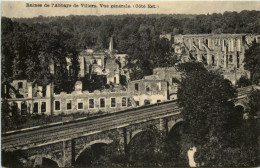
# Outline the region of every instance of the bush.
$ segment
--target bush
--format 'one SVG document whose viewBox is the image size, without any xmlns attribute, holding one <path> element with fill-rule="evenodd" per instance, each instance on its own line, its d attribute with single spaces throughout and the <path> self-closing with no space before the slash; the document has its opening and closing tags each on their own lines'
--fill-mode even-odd
<svg viewBox="0 0 260 168">
<path fill-rule="evenodd" d="M 238 89 L 239 88 L 248 86 L 252 84 L 251 82 L 247 77 L 243 76 L 238 80 L 237 85 Z"/>
</svg>

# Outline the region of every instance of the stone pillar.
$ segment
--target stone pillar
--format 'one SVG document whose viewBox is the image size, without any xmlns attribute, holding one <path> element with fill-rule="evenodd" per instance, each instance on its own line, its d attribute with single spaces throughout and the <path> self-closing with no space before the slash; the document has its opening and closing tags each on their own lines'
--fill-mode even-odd
<svg viewBox="0 0 260 168">
<path fill-rule="evenodd" d="M 17 101 L 18 112 L 21 116 L 21 101 Z"/>
<path fill-rule="evenodd" d="M 101 64 L 103 70 L 105 68 L 105 64 L 104 57 L 101 57 Z"/>
<path fill-rule="evenodd" d="M 32 114 L 32 109 L 33 105 L 32 107 L 33 102 L 31 101 L 27 101 L 27 113 L 28 113 Z"/>
<path fill-rule="evenodd" d="M 192 39 L 189 39 L 190 47 L 190 52 L 192 49 Z"/>
<path fill-rule="evenodd" d="M 198 52 L 197 57 L 198 62 L 202 62 L 202 55 L 199 53 Z"/>
<path fill-rule="evenodd" d="M 51 97 L 51 84 L 50 84 L 46 86 L 46 97 Z"/>
<path fill-rule="evenodd" d="M 116 84 L 119 84 L 120 83 L 120 79 L 118 78 L 120 78 L 119 74 L 117 74 L 115 75 L 116 79 Z"/>
<path fill-rule="evenodd" d="M 199 43 L 198 45 L 199 47 L 200 50 L 202 46 L 201 45 L 201 39 L 199 39 L 198 41 Z"/>
<path fill-rule="evenodd" d="M 207 64 L 210 65 L 212 64 L 212 58 L 210 54 L 208 52 L 207 55 Z"/>
<path fill-rule="evenodd" d="M 224 68 L 228 68 L 226 67 L 227 63 L 227 59 L 226 58 L 227 56 L 224 52 Z"/>
<path fill-rule="evenodd" d="M 32 98 L 33 96 L 32 97 L 33 92 L 32 94 L 33 91 L 32 90 L 32 83 L 28 83 L 28 98 Z"/>
<path fill-rule="evenodd" d="M 228 44 L 228 52 L 232 51 L 231 50 L 231 41 L 229 39 Z"/>
<path fill-rule="evenodd" d="M 42 157 L 36 157 L 33 164 L 33 167 L 37 167 L 42 166 L 42 159 L 43 161 Z"/>
<path fill-rule="evenodd" d="M 158 120 L 160 121 L 159 124 L 159 130 L 167 135 L 169 130 L 168 129 L 168 119 L 166 118 L 162 118 Z"/>
<path fill-rule="evenodd" d="M 241 51 L 241 40 L 239 39 L 237 39 L 236 44 L 237 42 L 236 49 L 237 47 L 237 51 Z"/>
<path fill-rule="evenodd" d="M 242 69 L 240 70 L 244 70 L 244 57 L 245 51 L 245 47 L 242 48 L 242 54 L 241 52 L 239 59 L 240 57 L 240 61 L 239 61 L 241 64 L 240 68 Z"/>
<path fill-rule="evenodd" d="M 84 57 L 80 57 L 79 59 L 80 63 L 79 62 L 80 66 L 80 75 L 78 76 L 83 77 L 85 76 L 84 62 Z"/>
<path fill-rule="evenodd" d="M 222 40 L 222 51 L 226 52 L 225 51 L 225 40 Z"/>
<path fill-rule="evenodd" d="M 231 50 L 233 53 L 234 49 L 234 39 L 231 39 Z"/>
<path fill-rule="evenodd" d="M 123 128 L 123 152 L 126 154 L 128 154 L 129 151 L 128 146 L 129 143 L 132 138 L 132 132 L 127 132 L 127 129 L 125 128 Z"/>
<path fill-rule="evenodd" d="M 224 50 L 224 68 L 228 68 L 228 58 L 227 51 L 227 47 L 225 47 Z"/>
<path fill-rule="evenodd" d="M 43 87 L 42 86 L 38 86 L 37 90 L 39 91 L 38 94 L 41 98 L 43 95 L 42 90 L 43 92 Z"/>
<path fill-rule="evenodd" d="M 121 128 L 117 130 L 119 134 L 118 138 L 119 142 L 118 147 L 118 152 L 125 154 L 127 153 L 127 145 L 128 147 L 127 138 L 127 132 L 126 128 Z"/>
<path fill-rule="evenodd" d="M 46 114 L 51 115 L 52 113 L 52 86 L 51 88 L 52 84 L 50 84 L 46 86 L 46 96 L 44 96 L 50 99 L 46 100 Z"/>
<path fill-rule="evenodd" d="M 211 39 L 209 37 L 208 42 L 208 44 L 207 45 L 210 50 L 211 46 Z"/>
<path fill-rule="evenodd" d="M 75 161 L 75 141 L 72 139 L 73 140 L 63 141 L 63 163 L 62 167 L 72 167 Z"/>
</svg>

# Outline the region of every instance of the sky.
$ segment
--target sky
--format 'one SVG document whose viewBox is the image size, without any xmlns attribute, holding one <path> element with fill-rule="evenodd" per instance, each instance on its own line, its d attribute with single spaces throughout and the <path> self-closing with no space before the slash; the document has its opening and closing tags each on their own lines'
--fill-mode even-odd
<svg viewBox="0 0 260 168">
<path fill-rule="evenodd" d="M 57 16 L 80 15 L 102 15 L 143 14 L 201 14 L 222 13 L 226 11 L 235 11 L 239 12 L 243 10 L 256 10 L 260 11 L 260 1 L 207 1 L 132 1 L 88 1 L 84 1 L 20 1 L 2 1 L 1 6 L 1 15 L 12 18 L 21 18 L 36 17 L 40 15 L 45 16 Z M 111 5 L 129 5 L 131 8 L 111 8 Z M 81 4 L 96 5 L 97 8 L 87 8 L 81 7 Z M 30 4 L 41 4 L 43 7 L 26 7 L 27 3 Z M 71 7 L 52 7 L 56 4 L 71 5 Z M 102 8 L 100 4 L 108 5 L 108 8 Z M 156 8 L 148 8 L 148 5 L 151 5 Z M 49 5 L 49 7 L 44 7 L 45 5 Z M 74 5 L 78 5 L 78 7 L 74 7 Z M 144 6 L 145 4 L 145 8 L 139 8 Z"/>
</svg>

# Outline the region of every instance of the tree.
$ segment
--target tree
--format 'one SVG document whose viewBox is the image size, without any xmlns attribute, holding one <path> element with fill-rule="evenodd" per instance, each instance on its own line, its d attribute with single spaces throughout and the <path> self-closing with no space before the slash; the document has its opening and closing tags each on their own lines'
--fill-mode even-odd
<svg viewBox="0 0 260 168">
<path fill-rule="evenodd" d="M 249 98 L 249 105 L 248 105 L 250 110 L 249 113 L 253 115 L 251 116 L 258 116 L 259 118 L 260 114 L 260 103 L 259 105 L 260 99 L 260 90 L 253 90 Z"/>
<path fill-rule="evenodd" d="M 1 121 L 2 131 L 4 132 L 20 128 L 21 124 L 23 123 L 22 118 L 22 117 L 19 113 L 18 107 L 16 103 L 12 103 L 12 105 L 9 105 L 7 100 L 5 98 L 1 104 Z"/>
<path fill-rule="evenodd" d="M 178 98 L 178 103 L 181 108 L 183 108 L 182 112 L 183 118 L 187 124 L 188 132 L 184 141 L 188 145 L 197 147 L 196 160 L 201 165 L 203 162 L 205 166 L 232 166 L 232 163 L 228 163 L 228 155 L 232 154 L 233 150 L 230 139 L 231 130 L 233 129 L 227 127 L 234 110 L 234 104 L 233 102 L 236 97 L 236 91 L 233 85 L 221 75 L 213 71 L 206 70 L 201 63 L 184 63 L 178 67 L 184 71 L 177 94 Z M 231 153 L 226 147 L 230 147 Z"/>
<path fill-rule="evenodd" d="M 239 150 L 240 158 L 238 163 L 237 166 L 246 167 L 255 167 L 259 166 L 260 162 L 259 157 L 259 131 L 259 122 L 251 112 L 248 116 L 248 118 L 243 120 L 239 128 L 239 131 L 237 131 L 237 135 L 239 142 Z"/>
<path fill-rule="evenodd" d="M 153 39 L 152 43 L 151 52 L 150 50 L 151 59 L 153 62 L 153 67 L 169 67 L 174 66 L 174 65 L 176 62 L 175 58 L 173 57 L 171 53 L 171 48 L 170 43 L 167 38 L 159 39 L 158 37 Z"/>
<path fill-rule="evenodd" d="M 24 163 L 27 161 L 28 161 L 28 159 L 24 153 L 24 152 L 20 150 L 17 150 L 12 152 L 6 151 L 2 151 L 2 166 L 7 167 L 22 167 L 29 166 Z"/>
<path fill-rule="evenodd" d="M 6 99 L 4 99 L 1 104 L 1 124 L 2 132 L 4 132 L 10 129 L 9 127 L 10 127 L 9 123 L 10 119 L 10 107 Z"/>
<path fill-rule="evenodd" d="M 239 154 L 239 159 L 236 165 L 238 166 L 245 167 L 254 167 L 258 166 L 260 162 L 259 157 L 259 123 L 258 119 L 260 115 L 259 113 L 260 109 L 259 100 L 260 102 L 260 90 L 252 90 L 251 94 L 249 97 L 249 102 L 246 111 L 247 113 L 243 114 L 240 118 L 241 119 L 237 118 L 232 122 L 238 124 L 232 124 L 235 125 L 236 131 L 234 131 L 233 138 L 234 139 L 233 143 L 238 143 L 237 154 Z M 244 116 L 243 119 L 242 118 L 241 120 L 242 116 Z M 234 118 L 236 117 L 231 117 Z"/>
<path fill-rule="evenodd" d="M 128 81 L 127 80 L 125 75 L 120 75 L 120 84 L 126 86 Z"/>
<path fill-rule="evenodd" d="M 251 75 L 251 79 L 252 83 L 257 84 L 260 82 L 260 43 L 256 43 L 254 40 L 253 42 L 249 48 L 245 51 L 245 66 L 244 64 L 245 69 L 250 71 Z"/>
<path fill-rule="evenodd" d="M 238 80 L 237 85 L 239 88 L 244 87 L 251 85 L 251 82 L 247 77 L 243 76 Z"/>
<path fill-rule="evenodd" d="M 155 127 L 151 126 L 147 128 L 142 132 L 138 134 L 129 142 L 128 149 L 129 160 L 127 161 L 133 166 L 157 166 L 161 165 L 165 162 L 164 158 L 165 154 L 163 150 L 165 139 L 165 135 Z"/>
</svg>

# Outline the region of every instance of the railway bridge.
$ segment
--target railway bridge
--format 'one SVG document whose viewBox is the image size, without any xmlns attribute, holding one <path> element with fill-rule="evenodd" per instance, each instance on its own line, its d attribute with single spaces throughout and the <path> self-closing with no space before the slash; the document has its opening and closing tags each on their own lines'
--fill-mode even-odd
<svg viewBox="0 0 260 168">
<path fill-rule="evenodd" d="M 169 101 L 151 105 L 126 110 L 101 116 L 87 118 L 83 118 L 71 121 L 56 123 L 43 126 L 8 132 L 2 135 L 2 151 L 13 151 L 20 150 L 24 152 L 31 162 L 33 166 L 41 165 L 43 157 L 44 158 L 50 159 L 56 162 L 59 167 L 68 167 L 73 166 L 76 161 L 84 150 L 95 144 L 100 143 L 109 144 L 113 142 L 117 147 L 119 152 L 127 153 L 130 141 L 141 132 L 152 126 L 156 128 L 163 133 L 167 135 L 177 123 L 183 121 L 181 116 L 180 109 L 177 105 L 176 99 L 175 101 Z M 253 86 L 250 87 L 239 89 L 237 102 L 236 104 L 245 108 L 248 96 L 249 95 Z"/>
</svg>

